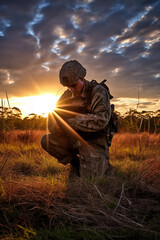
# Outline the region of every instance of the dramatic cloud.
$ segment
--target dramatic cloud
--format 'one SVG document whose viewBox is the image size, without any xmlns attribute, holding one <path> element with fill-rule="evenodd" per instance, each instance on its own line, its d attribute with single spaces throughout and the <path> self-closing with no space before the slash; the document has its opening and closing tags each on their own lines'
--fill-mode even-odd
<svg viewBox="0 0 160 240">
<path fill-rule="evenodd" d="M 0 87 L 7 90 L 11 96 L 36 95 L 43 91 L 48 92 L 57 92 L 60 87 L 58 76 L 58 72 L 62 64 L 66 61 L 72 59 L 78 59 L 87 69 L 87 80 L 96 79 L 100 81 L 107 77 L 108 83 L 115 98 L 137 98 L 137 89 L 139 89 L 141 97 L 146 98 L 160 98 L 160 0 L 148 1 L 141 0 L 129 1 L 121 1 L 115 0 L 111 1 L 99 0 L 71 0 L 67 1 L 49 0 L 30 0 L 26 1 L 16 0 L 1 0 L 0 7 Z M 142 106 L 148 106 L 145 102 Z"/>
</svg>

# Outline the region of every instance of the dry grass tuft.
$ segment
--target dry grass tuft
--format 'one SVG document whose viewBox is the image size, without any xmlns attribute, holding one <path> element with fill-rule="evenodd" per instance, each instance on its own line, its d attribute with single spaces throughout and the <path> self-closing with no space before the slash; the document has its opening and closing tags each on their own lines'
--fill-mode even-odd
<svg viewBox="0 0 160 240">
<path fill-rule="evenodd" d="M 160 134 L 150 134 L 145 132 L 143 133 L 136 134 L 134 133 L 126 133 L 116 134 L 114 137 L 113 141 L 113 145 L 116 144 L 117 144 L 122 147 L 123 146 L 127 147 L 134 146 L 139 146 L 140 143 L 144 145 L 149 145 L 147 146 L 156 145 L 160 145 Z"/>
<path fill-rule="evenodd" d="M 160 157 L 157 157 L 153 159 L 149 159 L 145 161 L 145 165 L 144 163 L 140 170 L 140 174 L 142 178 L 147 184 L 152 184 L 158 187 L 160 187 Z"/>
<path fill-rule="evenodd" d="M 140 197 L 141 189 L 135 189 L 139 196 L 138 198 L 133 196 L 133 192 L 123 182 L 114 190 L 109 193 L 106 185 L 95 184 L 82 179 L 78 179 L 74 182 L 70 183 L 60 181 L 56 181 L 51 184 L 41 178 L 33 178 L 19 181 L 11 181 L 4 185 L 4 193 L 1 200 L 1 205 L 5 203 L 5 208 L 3 208 L 3 223 L 7 224 L 11 228 L 28 223 L 33 227 L 39 228 L 45 225 L 46 228 L 51 229 L 57 224 L 63 224 L 72 226 L 75 229 L 82 229 L 84 226 L 91 227 L 96 231 L 105 231 L 110 237 L 117 232 L 119 237 L 124 233 L 128 235 L 128 230 L 125 229 L 130 229 L 130 235 L 132 235 L 134 231 L 142 231 L 147 234 L 154 233 L 154 235 L 158 234 L 158 222 L 154 218 L 155 223 L 154 228 L 151 228 L 150 223 L 147 219 L 148 217 L 159 205 L 158 201 L 154 195 L 150 200 L 146 197 Z M 115 174 L 111 173 L 112 177 Z"/>
<path fill-rule="evenodd" d="M 1 175 L 0 186 L 0 224 L 1 230 L 0 234 L 3 236 L 10 232 L 14 234 L 18 226 L 33 228 L 35 232 L 42 228 L 53 231 L 57 224 L 62 225 L 69 226 L 78 232 L 90 227 L 95 234 L 101 232 L 105 233 L 106 238 L 99 239 L 155 239 L 160 237 L 159 225 L 160 215 L 160 160 L 159 155 L 160 139 L 160 135 L 136 134 L 119 134 L 115 135 L 112 146 L 110 150 L 112 169 L 97 182 L 92 182 L 79 178 L 72 182 L 68 181 L 68 166 L 64 167 L 42 150 L 39 141 L 43 133 L 38 132 L 34 134 L 35 142 L 18 137 L 20 133 L 16 132 L 12 140 L 8 138 L 8 142 L 4 144 L 0 144 L 1 162 L 4 157 L 10 157 L 3 170 Z M 60 239 L 76 239 L 75 237 L 67 238 L 63 237 Z M 92 239 L 86 237 L 78 239 Z"/>
<path fill-rule="evenodd" d="M 39 130 L 13 130 L 15 131 L 6 132 L 5 135 L 5 142 L 8 143 L 18 142 L 29 143 L 39 143 L 41 138 L 45 133 L 45 131 Z M 3 142 L 4 140 L 4 133 L 0 132 L 0 141 Z"/>
</svg>

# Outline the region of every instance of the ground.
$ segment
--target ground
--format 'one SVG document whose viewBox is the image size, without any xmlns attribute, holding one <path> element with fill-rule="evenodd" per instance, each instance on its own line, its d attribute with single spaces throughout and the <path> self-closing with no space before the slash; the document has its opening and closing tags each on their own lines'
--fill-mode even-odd
<svg viewBox="0 0 160 240">
<path fill-rule="evenodd" d="M 0 235 L 1 239 L 59 239 L 63 240 L 76 239 L 81 240 L 88 239 L 160 239 L 160 230 L 159 230 L 160 218 L 160 134 L 153 134 L 143 133 L 139 134 L 121 133 L 115 135 L 110 150 L 110 160 L 112 168 L 102 178 L 95 182 L 79 178 L 72 182 L 68 180 L 69 166 L 64 166 L 58 163 L 57 160 L 48 155 L 40 146 L 40 139 L 44 132 L 40 131 L 15 131 L 3 134 L 0 146 L 0 193 L 1 197 L 0 204 Z"/>
</svg>

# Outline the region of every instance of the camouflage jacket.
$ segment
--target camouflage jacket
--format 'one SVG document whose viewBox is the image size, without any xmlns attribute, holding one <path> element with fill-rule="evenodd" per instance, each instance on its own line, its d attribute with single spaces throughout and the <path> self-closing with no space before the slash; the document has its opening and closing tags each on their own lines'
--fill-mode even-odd
<svg viewBox="0 0 160 240">
<path fill-rule="evenodd" d="M 69 125 L 79 132 L 89 132 L 91 133 L 99 131 L 104 130 L 108 123 L 110 119 L 111 115 L 110 102 L 110 98 L 108 93 L 104 87 L 99 84 L 93 84 L 93 83 L 86 80 L 85 79 L 84 84 L 83 90 L 80 97 L 75 97 L 69 89 L 65 91 L 58 101 L 56 107 L 59 109 L 55 111 L 64 119 L 69 123 Z"/>
</svg>

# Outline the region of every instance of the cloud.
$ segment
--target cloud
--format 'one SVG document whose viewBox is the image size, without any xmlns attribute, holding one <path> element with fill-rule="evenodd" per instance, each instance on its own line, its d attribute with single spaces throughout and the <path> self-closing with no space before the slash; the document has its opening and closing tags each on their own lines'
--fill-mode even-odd
<svg viewBox="0 0 160 240">
<path fill-rule="evenodd" d="M 41 91 L 53 91 L 57 92 L 60 85 L 58 79 L 58 72 L 62 64 L 66 61 L 72 59 L 78 59 L 87 69 L 87 80 L 96 79 L 100 81 L 107 77 L 110 90 L 116 98 L 125 97 L 137 97 L 138 87 L 140 90 L 140 94 L 143 98 L 160 97 L 159 78 L 160 40 L 159 1 L 141 1 L 135 0 L 134 4 L 130 1 L 108 1 L 100 0 L 86 1 L 78 0 L 60 1 L 56 0 L 52 1 L 34 0 L 23 1 L 19 0 L 11 1 L 2 0 L 0 4 L 0 14 L 1 18 L 0 25 L 0 86 L 7 88 L 10 95 L 14 96 L 30 94 L 37 94 Z"/>
</svg>

